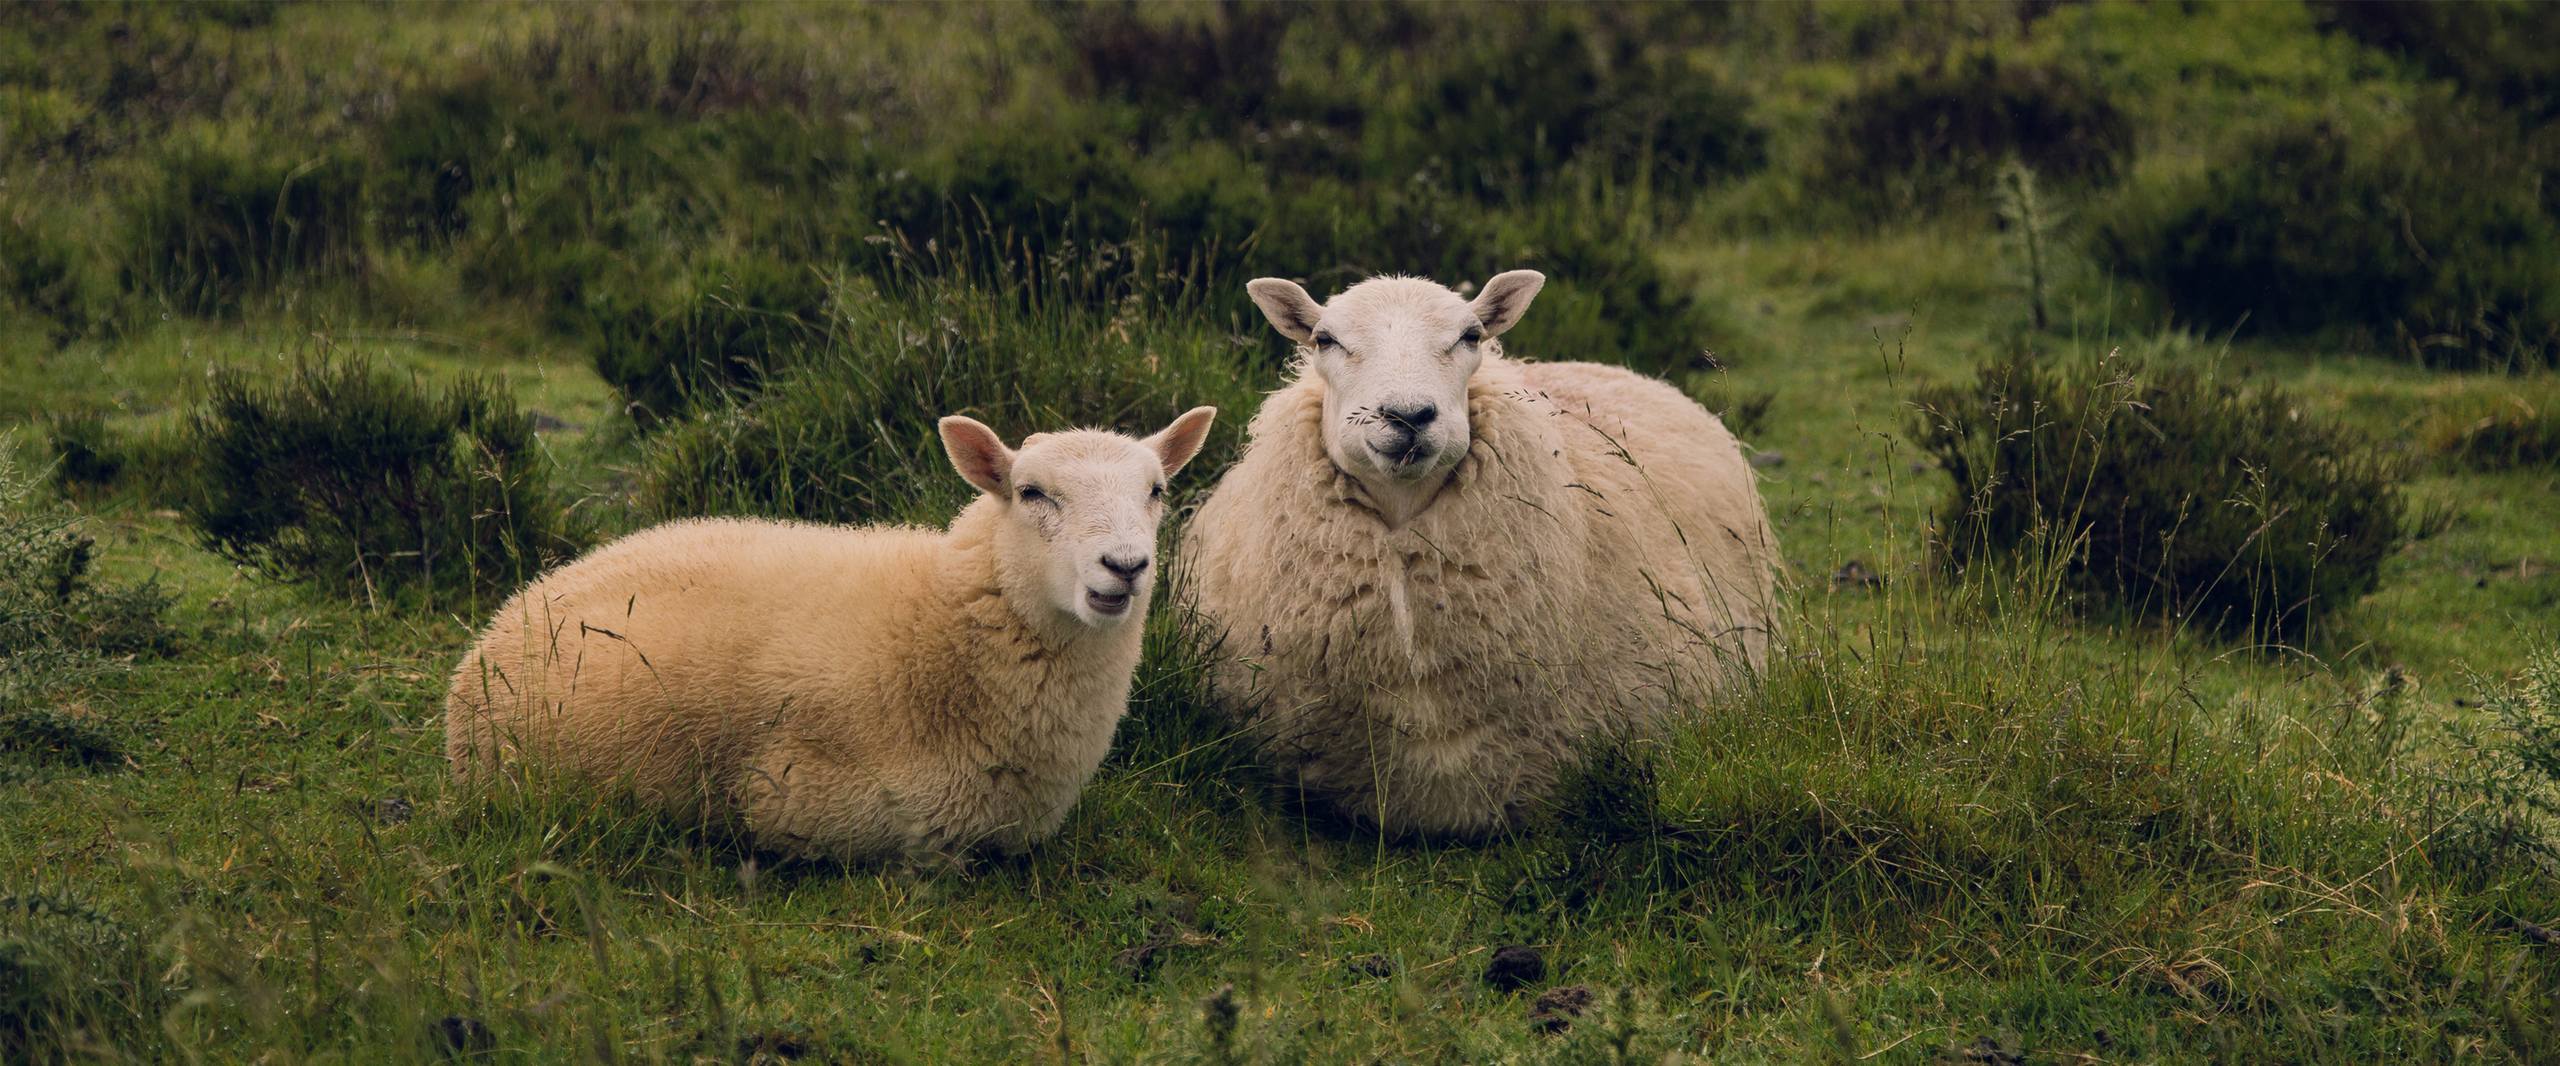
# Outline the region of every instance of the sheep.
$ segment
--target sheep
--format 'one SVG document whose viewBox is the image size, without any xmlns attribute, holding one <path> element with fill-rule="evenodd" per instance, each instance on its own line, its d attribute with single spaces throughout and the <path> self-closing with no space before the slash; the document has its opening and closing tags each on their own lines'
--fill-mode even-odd
<svg viewBox="0 0 2560 1066">
<path fill-rule="evenodd" d="M 933 870 L 985 852 L 1016 854 L 1054 832 L 1107 751 L 1139 661 L 1167 480 L 1198 452 L 1216 411 L 1201 406 L 1145 441 L 1094 429 L 1031 436 L 1017 452 L 985 425 L 957 415 L 938 424 L 951 463 L 981 493 L 943 530 L 724 519 L 683 520 L 630 535 L 534 581 L 506 603 L 456 669 L 447 700 L 447 754 L 454 773 L 469 782 L 531 762 L 581 782 L 616 785 L 671 814 L 740 825 L 757 846 L 795 856 Z"/>
<path fill-rule="evenodd" d="M 1493 277 L 1472 302 L 1425 278 L 1373 277 L 1320 305 L 1295 283 L 1266 277 L 1247 288 L 1273 327 L 1299 345 L 1295 380 L 1268 398 L 1250 424 L 1247 449 L 1189 523 L 1182 545 L 1192 604 L 1223 642 L 1210 682 L 1282 779 L 1322 806 L 1395 835 L 1478 837 L 1511 825 L 1546 794 L 1590 739 L 1655 729 L 1675 707 L 1766 665 L 1778 553 L 1750 465 L 1721 421 L 1668 384 L 1614 366 L 1506 359 L 1497 337 L 1519 321 L 1545 277 L 1525 269 Z"/>
</svg>

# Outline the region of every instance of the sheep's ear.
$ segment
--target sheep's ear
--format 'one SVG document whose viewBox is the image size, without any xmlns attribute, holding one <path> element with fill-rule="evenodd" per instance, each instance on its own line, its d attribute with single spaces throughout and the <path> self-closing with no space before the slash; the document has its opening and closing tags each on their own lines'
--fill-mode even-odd
<svg viewBox="0 0 2560 1066">
<path fill-rule="evenodd" d="M 992 429 L 977 421 L 963 416 L 948 416 L 939 421 L 939 430 L 951 462 L 964 479 L 985 493 L 1000 496 L 1005 494 L 1015 454 Z"/>
<path fill-rule="evenodd" d="M 1168 477 L 1178 472 L 1201 448 L 1217 414 L 1217 408 L 1202 405 L 1187 411 L 1166 428 L 1142 442 L 1157 454 Z"/>
<path fill-rule="evenodd" d="M 1488 281 L 1470 307 L 1489 335 L 1499 335 L 1516 325 L 1544 283 L 1544 276 L 1537 271 L 1524 269 L 1505 272 Z"/>
<path fill-rule="evenodd" d="M 1296 342 L 1306 343 L 1311 340 L 1321 316 L 1321 305 L 1295 282 L 1278 278 L 1259 278 L 1248 283 L 1248 292 L 1255 303 L 1278 332 Z"/>
</svg>

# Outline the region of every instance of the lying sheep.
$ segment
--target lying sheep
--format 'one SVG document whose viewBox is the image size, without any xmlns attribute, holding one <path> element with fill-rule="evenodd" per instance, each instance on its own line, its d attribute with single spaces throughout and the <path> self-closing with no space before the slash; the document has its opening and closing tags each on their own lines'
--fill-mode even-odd
<svg viewBox="0 0 2560 1066">
<path fill-rule="evenodd" d="M 1518 322 L 1544 279 L 1529 270 L 1494 277 L 1472 303 L 1427 279 L 1369 279 L 1321 305 L 1288 280 L 1254 280 L 1249 292 L 1277 330 L 1300 344 L 1300 373 L 1256 414 L 1247 450 L 1188 528 L 1184 553 L 1198 610 L 1224 632 L 1228 657 L 1212 679 L 1229 702 L 1245 707 L 1264 754 L 1310 795 L 1390 831 L 1468 835 L 1494 831 L 1544 794 L 1588 737 L 1644 729 L 1713 686 L 1766 662 L 1777 550 L 1748 462 L 1719 420 L 1669 385 L 1613 366 L 1510 361 L 1495 338 Z"/>
<path fill-rule="evenodd" d="M 952 463 L 982 494 L 943 531 L 738 520 L 686 520 L 631 535 L 539 579 L 508 601 L 455 673 L 447 702 L 448 757 L 466 779 L 522 758 L 621 786 L 680 815 L 739 818 L 760 845 L 804 856 L 937 864 L 983 849 L 1016 852 L 1052 833 L 1106 753 L 1138 663 L 1166 481 L 1198 451 L 1216 411 L 1202 406 L 1144 442 L 1100 430 L 1033 435 L 1017 453 L 982 423 L 955 416 L 939 424 Z"/>
</svg>

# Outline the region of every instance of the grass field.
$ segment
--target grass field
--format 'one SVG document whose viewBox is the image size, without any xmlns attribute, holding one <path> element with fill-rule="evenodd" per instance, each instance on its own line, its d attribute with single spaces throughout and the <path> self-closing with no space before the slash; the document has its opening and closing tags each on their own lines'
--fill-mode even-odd
<svg viewBox="0 0 2560 1066">
<path fill-rule="evenodd" d="M 1213 1061 L 2538 1062 L 2560 1057 L 2560 836 L 2560 288 L 2560 161 L 2553 15 L 2534 6 L 1917 4 L 1718 8 L 1266 7 L 34 7 L 0 38 L 0 439 L 11 456 L 0 643 L 0 1058 L 12 1061 Z M 1294 812 L 1213 714 L 1177 587 L 1162 593 L 1122 742 L 1059 836 L 1025 859 L 940 879 L 786 862 L 563 781 L 475 794 L 447 781 L 440 716 L 447 672 L 506 587 L 475 568 L 446 584 L 253 565 L 207 547 L 218 367 L 263 387 L 328 358 L 425 391 L 486 379 L 530 416 L 536 478 L 576 544 L 700 510 L 939 522 L 966 492 L 930 444 L 932 417 L 967 410 L 1010 434 L 1075 421 L 1145 428 L 1198 401 L 1228 408 L 1187 501 L 1234 457 L 1244 414 L 1287 370 L 1241 287 L 1256 272 L 1297 275 L 1321 296 L 1372 270 L 1475 281 L 1514 265 L 1557 279 L 1511 342 L 1520 357 L 1623 361 L 1666 376 L 1726 415 L 1753 452 L 1790 569 L 1780 659 L 1660 742 L 1598 758 L 1536 823 L 1482 845 L 1382 840 Z M 2335 426 L 2407 515 L 2363 594 L 2316 602 L 2300 623 L 2228 633 L 2072 582 L 2071 531 L 1950 568 L 1945 547 L 1965 521 L 1915 398 L 2014 353 L 2058 368 L 2137 364 L 2281 390 L 2282 422 Z M 64 526 L 95 540 L 94 589 L 157 585 L 166 640 L 119 639 L 131 617 L 51 588 Z M 90 415 L 120 472 L 62 477 L 64 428 Z M 2294 135 L 2337 150 L 2342 193 L 2282 169 Z M 2137 467 L 2191 451 L 2117 436 Z M 1998 193 L 2011 160 L 2035 175 L 2030 203 Z M 1906 153 L 1870 130 L 1938 131 Z"/>
</svg>

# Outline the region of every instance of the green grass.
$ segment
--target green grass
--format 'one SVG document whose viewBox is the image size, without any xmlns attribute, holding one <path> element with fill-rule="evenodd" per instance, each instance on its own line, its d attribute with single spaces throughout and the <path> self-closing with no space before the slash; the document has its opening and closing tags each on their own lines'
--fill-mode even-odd
<svg viewBox="0 0 2560 1066">
<path fill-rule="evenodd" d="M 2498 802 L 2459 780 L 2461 731 L 2485 726 L 2480 692 L 2560 640 L 2560 467 L 2473 462 L 2444 427 L 2552 394 L 2552 377 L 2422 369 L 2388 348 L 2191 334 L 2087 260 L 2079 238 L 2109 192 L 2046 187 L 2058 219 L 2047 331 L 2031 330 L 2025 270 L 1986 207 L 1845 223 L 1804 182 L 1827 115 L 1869 79 L 1955 47 L 2089 67 L 2137 128 L 2122 184 L 2137 194 L 2201 172 L 2253 121 L 2322 109 L 2356 129 L 2419 94 L 2420 71 L 2328 33 L 2293 4 L 1928 11 L 1850 4 L 1735 10 L 1676 58 L 1723 75 L 1768 137 L 1766 166 L 1656 212 L 1665 196 L 1557 182 L 1529 206 L 1467 200 L 1502 239 L 1642 240 L 1637 258 L 1702 308 L 1672 380 L 1712 403 L 1769 396 L 1748 437 L 1790 570 L 1780 661 L 1658 744 L 1606 754 L 1537 822 L 1484 845 L 1387 842 L 1302 817 L 1262 782 L 1201 700 L 1203 654 L 1168 590 L 1120 745 L 1061 833 L 1026 859 L 932 880 L 759 858 L 747 841 L 653 817 L 564 781 L 478 796 L 448 783 L 440 717 L 445 675 L 481 620 L 457 609 L 383 609 L 269 581 L 215 557 L 147 477 L 71 490 L 105 582 L 159 581 L 176 646 L 29 687 L 26 707 L 107 731 L 121 760 L 34 759 L 0 746 L 0 1059 L 440 1062 L 457 1048 L 504 1061 L 1876 1061 L 2549 1061 L 2560 879 L 2517 854 L 2460 851 L 2454 830 Z M 1234 406 L 1280 384 L 1282 367 L 1234 277 L 1116 275 L 1078 258 L 1108 308 L 1025 302 L 1000 265 L 970 276 L 871 274 L 821 345 L 759 394 L 644 430 L 597 373 L 585 303 L 474 281 L 472 262 L 570 272 L 594 299 L 652 300 L 700 252 L 868 270 L 850 200 L 902 186 L 719 152 L 731 135 L 945 169 L 962 143 L 1040 127 L 1153 130 L 1131 101 L 1083 98 L 1074 55 L 1049 16 L 1031 8 L 749 9 L 740 40 L 813 65 L 845 111 L 693 114 L 600 102 L 581 81 L 538 86 L 567 118 L 525 134 L 595 136 L 625 185 L 561 185 L 571 170 L 523 167 L 510 240 L 369 238 L 364 277 L 291 277 L 214 316 L 186 314 L 120 282 L 125 205 L 156 187 L 154 138 L 172 128 L 272 147 L 369 134 L 388 100 L 483 76 L 563 24 L 558 11 L 289 7 L 242 23 L 135 8 L 141 49 L 183 41 L 239 57 L 221 95 L 145 94 L 115 106 L 19 41 L 0 51 L 0 105 L 75 115 L 95 155 L 9 141 L 1 213 L 37 209 L 78 248 L 112 321 L 54 344 L 54 320 L 0 296 L 0 438 L 37 460 L 48 415 L 95 411 L 106 433 L 169 448 L 215 365 L 272 379 L 317 344 L 433 384 L 488 374 L 544 420 L 538 442 L 578 515 L 616 533 L 670 508 L 929 515 L 960 496 L 899 391 L 1021 423 L 1155 419 L 1211 390 Z M 1944 576 L 1925 534 L 1947 484 L 1907 435 L 1911 396 L 2022 344 L 2062 361 L 2125 353 L 2273 384 L 2398 456 L 2420 535 L 2385 561 L 2379 588 L 2289 647 L 2067 614 L 2035 561 Z M 876 482 L 828 470 L 824 491 L 654 482 L 743 424 L 792 457 L 882 456 Z M 1413 103 L 1387 51 L 1322 52 L 1296 27 L 1279 84 L 1336 76 Z M 1216 194 L 1257 148 L 1175 144 L 1141 178 Z M 1482 979 L 1496 949 L 1531 945 L 1548 973 L 1516 993 Z M 1529 1021 L 1540 992 L 1587 987 L 1591 1008 L 1558 1034 Z M 1194 487 L 1231 456 L 1246 410 L 1232 409 Z M 1554 337 L 1618 336 L 1595 318 Z"/>
</svg>

